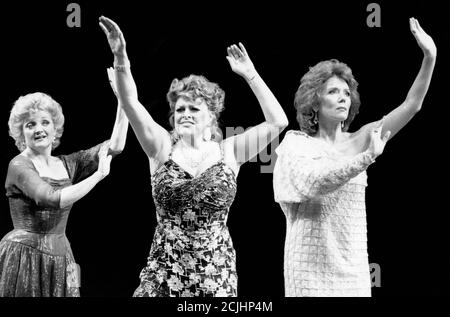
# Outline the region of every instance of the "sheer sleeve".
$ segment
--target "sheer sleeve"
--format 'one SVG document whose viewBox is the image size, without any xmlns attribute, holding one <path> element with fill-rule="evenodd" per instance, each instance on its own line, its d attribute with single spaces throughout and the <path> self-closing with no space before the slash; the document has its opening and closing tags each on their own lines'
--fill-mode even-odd
<svg viewBox="0 0 450 317">
<path fill-rule="evenodd" d="M 363 152 L 353 157 L 336 159 L 322 153 L 314 149 L 312 143 L 306 139 L 305 135 L 288 132 L 285 138 L 276 151 L 278 156 L 274 170 L 273 181 L 275 201 L 281 203 L 297 203 L 330 193 L 361 173 L 374 161 L 369 153 Z"/>
<path fill-rule="evenodd" d="M 59 208 L 60 204 L 60 190 L 56 189 L 41 178 L 31 161 L 26 158 L 18 156 L 10 162 L 8 169 L 6 184 L 7 194 L 11 192 L 16 192 L 18 191 L 35 202 L 38 206 L 54 208 Z"/>
<path fill-rule="evenodd" d="M 109 146 L 110 141 L 108 140 L 86 150 L 82 150 L 71 154 L 62 156 L 61 158 L 65 163 L 69 172 L 73 184 L 77 183 L 83 180 L 91 175 L 98 169 L 98 165 L 99 161 L 98 154 L 100 150 L 103 146 Z M 109 150 L 108 154 L 112 155 L 114 157 L 119 153 Z"/>
</svg>

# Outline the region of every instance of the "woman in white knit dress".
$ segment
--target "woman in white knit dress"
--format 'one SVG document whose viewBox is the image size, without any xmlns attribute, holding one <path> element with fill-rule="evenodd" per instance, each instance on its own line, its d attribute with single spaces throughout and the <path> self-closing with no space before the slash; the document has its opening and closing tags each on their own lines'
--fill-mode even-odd
<svg viewBox="0 0 450 317">
<path fill-rule="evenodd" d="M 273 180 L 275 199 L 280 205 L 286 217 L 287 223 L 284 260 L 285 296 L 371 296 L 371 286 L 367 248 L 365 193 L 367 182 L 366 168 L 383 152 L 387 139 L 395 135 L 420 109 L 431 79 L 436 57 L 436 48 L 431 37 L 424 32 L 416 19 L 410 18 L 410 29 L 424 55 L 420 70 L 404 102 L 381 120 L 370 123 L 353 133 L 347 132 L 348 128 L 358 111 L 360 102 L 356 82 L 349 67 L 336 60 L 323 61 L 311 68 L 303 77 L 295 97 L 295 106 L 301 131 L 289 131 L 276 151 L 278 156 L 274 171 Z"/>
</svg>

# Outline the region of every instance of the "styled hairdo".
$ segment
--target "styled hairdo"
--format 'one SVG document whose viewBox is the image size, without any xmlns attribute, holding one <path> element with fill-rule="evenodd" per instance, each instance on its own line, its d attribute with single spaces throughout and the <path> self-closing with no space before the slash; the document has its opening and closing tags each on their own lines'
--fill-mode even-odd
<svg viewBox="0 0 450 317">
<path fill-rule="evenodd" d="M 8 123 L 9 129 L 9 135 L 13 138 L 18 149 L 22 151 L 26 148 L 24 135 L 23 132 L 23 125 L 25 120 L 33 113 L 40 111 L 47 111 L 51 116 L 56 132 L 55 139 L 52 146 L 53 149 L 57 147 L 60 143 L 60 139 L 63 133 L 64 119 L 61 106 L 50 96 L 44 93 L 36 92 L 37 93 L 32 93 L 19 97 L 15 102 L 11 110 Z"/>
<path fill-rule="evenodd" d="M 327 80 L 332 77 L 335 76 L 343 80 L 348 84 L 350 91 L 351 104 L 348 116 L 344 123 L 343 131 L 347 131 L 354 118 L 359 111 L 360 101 L 359 93 L 357 91 L 358 84 L 354 77 L 350 68 L 346 64 L 334 59 L 322 61 L 310 68 L 308 72 L 302 77 L 299 87 L 295 95 L 294 103 L 297 113 L 296 117 L 302 131 L 310 135 L 317 133 L 318 128 L 318 124 L 314 122 L 314 115 L 313 106 L 320 106 L 320 95 Z"/>
<path fill-rule="evenodd" d="M 218 120 L 222 111 L 223 111 L 224 107 L 225 92 L 215 83 L 211 82 L 203 76 L 195 75 L 190 75 L 180 80 L 176 79 L 173 80 L 167 94 L 167 100 L 170 106 L 170 113 L 169 122 L 172 128 L 174 128 L 174 118 L 175 104 L 180 97 L 187 98 L 194 101 L 198 98 L 200 98 L 205 101 L 208 109 L 211 112 L 213 119 L 211 127 L 211 133 L 212 139 L 219 142 L 222 138 L 222 133 L 218 125 Z"/>
</svg>

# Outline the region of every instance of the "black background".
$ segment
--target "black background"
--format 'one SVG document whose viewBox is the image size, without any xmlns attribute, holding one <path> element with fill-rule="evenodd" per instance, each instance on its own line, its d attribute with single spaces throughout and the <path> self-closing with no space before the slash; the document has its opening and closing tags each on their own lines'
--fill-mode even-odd
<svg viewBox="0 0 450 317">
<path fill-rule="evenodd" d="M 165 95 L 173 78 L 181 78 L 190 74 L 201 74 L 220 85 L 226 91 L 225 110 L 221 118 L 222 127 L 250 127 L 262 122 L 263 116 L 256 99 L 243 79 L 231 71 L 226 58 L 226 46 L 242 41 L 258 71 L 280 101 L 290 120 L 288 130 L 297 128 L 293 99 L 301 77 L 312 66 L 322 60 L 336 58 L 348 64 L 360 84 L 361 109 L 349 130 L 354 131 L 366 123 L 380 119 L 403 101 L 421 65 L 422 53 L 410 32 L 408 18 L 416 17 L 438 46 L 438 59 L 430 88 L 422 109 L 412 121 L 388 143 L 384 153 L 368 170 L 367 204 L 369 260 L 381 266 L 381 287 L 372 289 L 374 297 L 449 295 L 450 261 L 448 242 L 447 172 L 448 122 L 449 11 L 450 5 L 440 1 L 406 2 L 378 2 L 381 7 L 381 28 L 369 28 L 366 23 L 368 1 L 257 2 L 244 4 L 237 2 L 204 2 L 155 4 L 129 1 L 119 4 L 81 1 L 81 28 L 69 28 L 66 23 L 68 1 L 32 3 L 22 2 L 3 8 L 1 44 L 2 56 L 1 74 L 3 78 L 0 114 L 2 146 L 0 178 L 5 180 L 8 162 L 19 152 L 8 135 L 7 122 L 12 104 L 19 96 L 38 91 L 48 93 L 61 104 L 66 118 L 65 131 L 55 155 L 88 148 L 110 137 L 115 116 L 116 100 L 108 83 L 106 68 L 112 66 L 113 58 L 104 35 L 98 25 L 98 16 L 104 15 L 116 21 L 124 33 L 140 100 L 159 123 L 168 128 L 168 106 Z M 130 297 L 139 283 L 139 272 L 145 266 L 156 223 L 155 212 L 151 192 L 148 162 L 130 127 L 125 151 L 112 162 L 111 174 L 73 207 L 66 232 L 81 270 L 81 295 L 85 297 Z M 231 208 L 228 224 L 237 253 L 238 291 L 242 297 L 278 299 L 284 296 L 283 255 L 285 228 L 284 215 L 273 199 L 271 173 L 261 173 L 261 165 L 268 164 L 260 161 L 245 164 L 239 173 L 237 196 Z M 7 200 L 5 196 L 0 201 L 0 237 L 13 229 Z"/>
</svg>

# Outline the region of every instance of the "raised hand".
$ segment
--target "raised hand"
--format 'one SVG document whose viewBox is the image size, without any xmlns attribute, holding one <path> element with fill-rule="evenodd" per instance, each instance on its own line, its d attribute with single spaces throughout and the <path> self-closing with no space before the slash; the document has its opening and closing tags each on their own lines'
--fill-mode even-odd
<svg viewBox="0 0 450 317">
<path fill-rule="evenodd" d="M 99 24 L 101 28 L 104 32 L 106 36 L 112 52 L 115 56 L 116 55 L 122 56 L 126 54 L 126 43 L 123 34 L 118 26 L 115 22 L 108 18 L 101 16 L 99 19 Z"/>
<path fill-rule="evenodd" d="M 435 57 L 437 53 L 437 49 L 435 44 L 433 40 L 421 27 L 417 19 L 413 18 L 409 18 L 410 25 L 410 29 L 416 40 L 419 46 L 422 50 L 424 54 L 424 55 L 428 56 Z"/>
<path fill-rule="evenodd" d="M 226 57 L 230 65 L 232 70 L 239 75 L 243 77 L 248 81 L 252 80 L 256 74 L 256 71 L 254 66 L 248 55 L 246 50 L 242 43 L 239 43 L 239 47 L 236 45 L 232 45 L 226 49 L 228 54 Z"/>
<path fill-rule="evenodd" d="M 384 117 L 375 125 L 370 133 L 370 143 L 368 149 L 368 151 L 372 153 L 374 157 L 374 158 L 379 156 L 380 155 L 381 155 L 390 136 L 391 132 L 389 131 L 386 132 L 382 138 L 381 133 L 383 129 L 384 120 L 385 118 Z"/>
<path fill-rule="evenodd" d="M 97 172 L 99 175 L 101 180 L 102 179 L 110 174 L 110 165 L 112 157 L 111 155 L 107 155 L 110 145 L 109 141 L 108 143 L 103 144 L 98 154 L 99 158 L 99 160 Z"/>
</svg>

